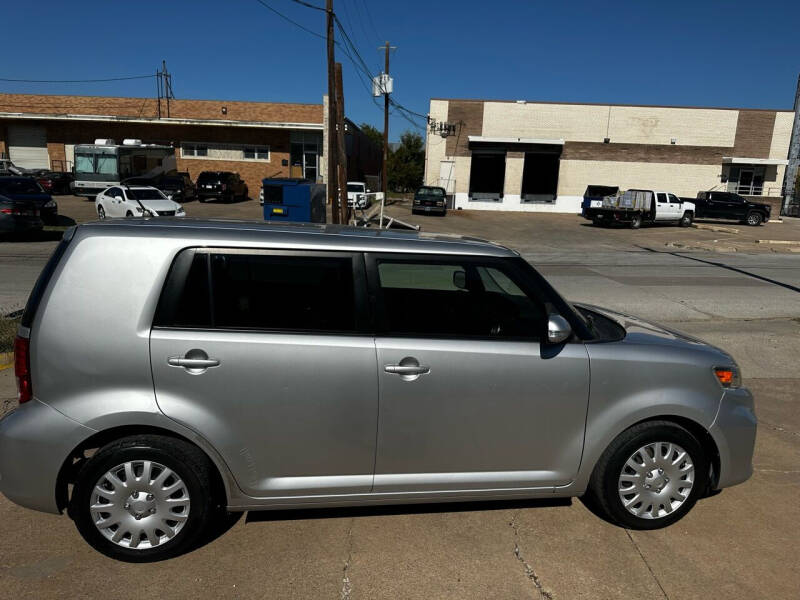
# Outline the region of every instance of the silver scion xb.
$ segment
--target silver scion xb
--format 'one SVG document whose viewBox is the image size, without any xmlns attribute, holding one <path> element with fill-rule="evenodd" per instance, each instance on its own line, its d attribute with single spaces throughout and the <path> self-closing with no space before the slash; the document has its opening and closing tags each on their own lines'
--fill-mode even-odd
<svg viewBox="0 0 800 600">
<path fill-rule="evenodd" d="M 31 293 L 15 346 L 20 406 L 0 420 L 0 491 L 19 505 L 56 514 L 66 509 L 87 542 L 109 556 L 128 561 L 150 561 L 175 556 L 196 544 L 201 531 L 226 512 L 276 508 L 519 498 L 588 496 L 609 520 L 628 528 L 653 529 L 677 522 L 702 496 L 749 478 L 756 428 L 752 394 L 741 386 L 738 367 L 728 354 L 693 338 L 623 314 L 568 303 L 515 251 L 475 239 L 322 226 L 275 226 L 262 223 L 130 219 L 83 225 L 67 232 Z"/>
</svg>

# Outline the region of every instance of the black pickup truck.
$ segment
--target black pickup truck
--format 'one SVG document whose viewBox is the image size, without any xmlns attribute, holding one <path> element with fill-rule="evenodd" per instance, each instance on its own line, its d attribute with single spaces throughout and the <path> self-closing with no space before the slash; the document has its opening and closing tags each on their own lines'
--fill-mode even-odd
<svg viewBox="0 0 800 600">
<path fill-rule="evenodd" d="M 735 220 L 753 226 L 757 226 L 769 220 L 772 207 L 768 204 L 753 202 L 735 193 L 718 191 L 705 191 L 698 193 L 696 199 L 685 198 L 685 200 L 693 202 L 695 206 L 695 218 Z"/>
</svg>

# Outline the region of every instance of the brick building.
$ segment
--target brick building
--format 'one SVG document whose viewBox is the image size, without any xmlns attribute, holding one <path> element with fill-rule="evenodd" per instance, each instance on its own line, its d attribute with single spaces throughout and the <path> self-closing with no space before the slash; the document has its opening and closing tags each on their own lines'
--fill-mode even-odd
<svg viewBox="0 0 800 600">
<path fill-rule="evenodd" d="M 432 127 L 427 136 L 425 182 L 446 188 L 456 208 L 529 211 L 578 212 L 586 185 L 665 189 L 682 196 L 695 197 L 700 190 L 728 190 L 771 202 L 778 215 L 794 114 L 792 110 L 772 110 L 553 103 L 535 102 L 431 99 L 429 113 L 435 124 L 444 123 L 456 126 L 443 138 Z"/>
<path fill-rule="evenodd" d="M 152 98 L 0 94 L 0 156 L 9 156 L 18 166 L 70 171 L 74 163 L 74 146 L 100 138 L 113 139 L 119 143 L 124 139 L 140 139 L 145 143 L 174 145 L 178 171 L 188 171 L 194 180 L 204 170 L 238 172 L 247 182 L 253 196 L 260 187 L 260 180 L 266 177 L 302 177 L 321 182 L 326 180 L 325 152 L 327 141 L 326 97 L 321 104 L 303 104 L 202 100 L 170 100 L 169 108 L 163 98 L 160 105 Z M 364 176 L 379 174 L 381 170 L 381 153 L 353 123 L 347 121 L 348 179 L 364 180 Z"/>
</svg>

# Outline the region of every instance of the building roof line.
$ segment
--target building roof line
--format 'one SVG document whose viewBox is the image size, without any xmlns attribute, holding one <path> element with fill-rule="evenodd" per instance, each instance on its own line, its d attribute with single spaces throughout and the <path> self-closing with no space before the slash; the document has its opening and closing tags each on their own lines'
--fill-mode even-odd
<svg viewBox="0 0 800 600">
<path fill-rule="evenodd" d="M 193 125 L 239 127 L 274 129 L 300 129 L 323 130 L 323 123 L 266 122 L 262 121 L 248 121 L 166 117 L 159 118 L 155 117 L 142 117 L 107 115 L 59 113 L 48 114 L 43 113 L 0 112 L 0 119 L 54 120 L 67 121 L 88 121 L 111 122 L 140 123 L 168 125 Z"/>
<path fill-rule="evenodd" d="M 137 100 L 141 101 L 146 100 L 157 102 L 157 98 L 149 96 L 113 96 L 91 95 L 67 94 L 35 94 L 4 92 L 0 92 L 0 96 L 4 95 L 9 96 L 18 96 L 42 98 L 78 98 L 110 100 Z M 179 103 L 188 102 L 212 102 L 263 105 L 284 105 L 324 107 L 323 103 L 312 103 L 269 101 L 257 101 L 226 99 L 203 98 L 171 98 L 169 102 L 175 102 Z"/>
<path fill-rule="evenodd" d="M 525 104 L 559 105 L 582 106 L 628 107 L 651 108 L 690 109 L 750 111 L 775 112 L 785 112 L 792 113 L 795 111 L 791 108 L 759 108 L 737 107 L 699 106 L 640 104 L 618 103 L 558 101 L 528 100 L 488 99 L 464 98 L 453 98 L 431 97 L 430 101 L 496 103 Z"/>
</svg>

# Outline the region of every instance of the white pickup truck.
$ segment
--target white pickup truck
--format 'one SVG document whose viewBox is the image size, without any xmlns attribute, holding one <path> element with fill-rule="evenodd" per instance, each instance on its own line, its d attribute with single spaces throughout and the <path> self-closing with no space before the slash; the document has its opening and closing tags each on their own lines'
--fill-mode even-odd
<svg viewBox="0 0 800 600">
<path fill-rule="evenodd" d="M 347 198 L 348 206 L 353 208 L 364 209 L 373 202 L 383 200 L 383 192 L 371 192 L 367 190 L 367 186 L 364 182 L 350 181 L 347 184 Z"/>
<path fill-rule="evenodd" d="M 583 216 L 599 226 L 620 223 L 628 224 L 632 228 L 637 229 L 646 223 L 671 223 L 686 227 L 690 226 L 694 218 L 695 210 L 694 203 L 686 201 L 667 191 L 633 189 L 625 191 L 622 195 L 607 196 L 601 199 L 591 199 L 589 206 L 584 207 Z"/>
</svg>

